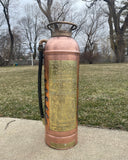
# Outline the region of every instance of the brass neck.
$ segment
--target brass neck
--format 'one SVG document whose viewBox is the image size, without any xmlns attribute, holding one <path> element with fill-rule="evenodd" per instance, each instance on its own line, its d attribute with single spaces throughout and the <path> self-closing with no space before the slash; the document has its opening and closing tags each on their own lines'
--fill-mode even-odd
<svg viewBox="0 0 128 160">
<path fill-rule="evenodd" d="M 52 30 L 51 35 L 53 37 L 64 37 L 62 36 L 67 37 L 71 37 L 72 35 L 73 34 L 69 31 L 61 30 L 59 31 L 57 31 L 53 32 Z"/>
</svg>

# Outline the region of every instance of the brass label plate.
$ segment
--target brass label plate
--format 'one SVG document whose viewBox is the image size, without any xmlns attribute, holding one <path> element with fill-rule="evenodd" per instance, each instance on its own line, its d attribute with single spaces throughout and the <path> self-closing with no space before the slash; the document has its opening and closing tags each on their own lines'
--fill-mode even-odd
<svg viewBox="0 0 128 160">
<path fill-rule="evenodd" d="M 50 60 L 49 63 L 49 108 L 49 116 L 50 126 L 50 130 L 57 131 L 68 131 L 76 128 L 77 122 L 77 77 L 77 61 L 67 60 Z"/>
</svg>

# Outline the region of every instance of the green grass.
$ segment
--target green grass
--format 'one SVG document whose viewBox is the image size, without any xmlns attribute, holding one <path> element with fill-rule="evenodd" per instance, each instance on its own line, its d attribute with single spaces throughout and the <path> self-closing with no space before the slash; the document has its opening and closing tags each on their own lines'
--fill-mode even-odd
<svg viewBox="0 0 128 160">
<path fill-rule="evenodd" d="M 98 126 L 108 128 L 117 129 L 128 130 L 128 64 L 106 64 L 102 65 L 81 65 L 80 70 L 80 81 L 79 90 L 80 88 L 79 95 L 80 93 L 79 100 L 79 120 L 80 124 L 83 124 L 91 126 Z"/>
<path fill-rule="evenodd" d="M 79 92 L 79 110 L 78 119 L 80 124 L 88 126 L 92 126 L 106 128 L 128 130 L 128 64 L 97 64 L 93 65 L 80 65 Z M 38 106 L 37 83 L 37 73 L 38 69 L 37 66 L 32 67 L 30 66 L 24 67 L 8 67 L 0 68 L 0 116 L 5 116 L 21 118 L 34 119 L 39 120 L 40 116 Z"/>
</svg>

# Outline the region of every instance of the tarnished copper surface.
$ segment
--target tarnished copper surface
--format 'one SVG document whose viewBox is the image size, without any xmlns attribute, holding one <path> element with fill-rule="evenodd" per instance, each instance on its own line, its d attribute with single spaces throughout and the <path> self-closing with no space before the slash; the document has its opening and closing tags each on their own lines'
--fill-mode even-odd
<svg viewBox="0 0 128 160">
<path fill-rule="evenodd" d="M 71 53 L 75 52 L 79 53 L 79 48 L 77 43 L 73 38 L 67 37 L 54 37 L 50 39 L 49 39 L 46 45 L 45 49 L 45 53 L 49 52 L 54 53 L 52 52 L 56 53 L 55 52 L 59 54 L 58 51 L 61 53 L 60 51 L 63 51 L 61 52 L 65 51 L 65 53 L 68 52 L 72 51 L 71 52 Z"/>
<path fill-rule="evenodd" d="M 79 64 L 79 48 L 75 40 L 71 38 L 67 37 L 53 37 L 55 38 L 51 38 L 47 43 L 45 49 L 45 68 L 45 80 L 46 78 L 45 88 L 47 89 L 47 93 L 46 91 L 45 96 L 49 99 L 44 101 L 47 107 L 46 112 L 46 122 L 47 120 L 46 127 L 46 133 L 45 140 L 47 144 L 51 147 L 58 149 L 67 149 L 73 147 L 77 142 L 77 135 L 78 115 L 77 111 L 78 101 L 78 84 Z M 76 108 L 74 111 L 75 119 L 72 121 L 74 121 L 74 125 L 67 127 L 63 129 L 62 128 L 58 130 L 53 127 L 50 126 L 51 121 L 50 120 L 51 116 L 50 115 L 50 91 L 50 76 L 49 78 L 50 73 L 50 69 L 49 67 L 51 63 L 55 63 L 57 60 L 59 64 L 60 62 L 58 61 L 66 61 L 61 63 L 62 65 L 66 63 L 70 64 L 70 62 L 77 65 L 75 66 L 76 71 L 72 71 L 72 73 L 76 74 L 76 80 L 75 84 L 76 86 L 74 91 L 76 94 L 75 106 Z M 72 107 L 71 104 L 71 103 L 66 102 L 65 108 L 66 106 L 66 112 L 67 110 L 68 112 L 68 107 Z M 69 69 L 73 70 L 73 66 Z M 69 110 L 71 113 L 71 109 L 69 109 Z M 58 113 L 54 112 L 56 113 L 54 114 L 60 114 Z M 61 70 L 64 72 L 64 69 Z M 67 106 L 69 104 L 71 105 Z M 63 106 L 62 104 L 61 108 Z M 70 115 L 69 112 L 68 115 Z M 54 127 L 57 128 L 57 127 L 58 126 Z M 71 76 L 73 78 L 75 75 L 73 77 Z"/>
<path fill-rule="evenodd" d="M 73 141 L 74 139 L 77 143 L 77 131 L 76 133 L 69 136 L 64 136 L 66 137 L 62 136 L 64 137 L 58 137 L 54 135 L 46 134 L 46 141 L 49 145 L 50 142 L 59 143 L 68 143 Z"/>
<path fill-rule="evenodd" d="M 51 147 L 58 149 L 67 149 L 72 147 L 77 144 L 77 133 L 73 134 L 71 136 L 59 137 L 58 137 L 47 134 L 46 137 L 46 144 Z"/>
</svg>

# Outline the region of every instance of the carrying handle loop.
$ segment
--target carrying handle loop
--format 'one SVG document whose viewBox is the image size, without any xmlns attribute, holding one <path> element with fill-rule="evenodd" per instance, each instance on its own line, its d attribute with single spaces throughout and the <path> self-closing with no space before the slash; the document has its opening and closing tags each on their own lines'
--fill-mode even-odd
<svg viewBox="0 0 128 160">
<path fill-rule="evenodd" d="M 41 40 L 39 43 L 39 48 L 38 46 L 39 54 L 39 59 L 38 74 L 38 92 L 39 106 L 41 117 L 43 120 L 44 125 L 45 123 L 45 114 L 43 110 L 42 97 L 42 64 L 44 57 L 43 53 L 44 55 L 44 50 L 43 43 L 45 43 L 46 45 L 47 41 L 48 40 L 43 39 L 45 40 Z"/>
<path fill-rule="evenodd" d="M 56 28 L 57 24 L 66 24 L 71 25 L 70 31 L 71 30 L 72 31 L 76 29 L 77 29 L 77 25 L 73 23 L 65 21 L 54 21 L 56 22 L 52 22 L 47 25 L 47 28 L 52 31 L 52 26 L 54 25 Z"/>
</svg>

